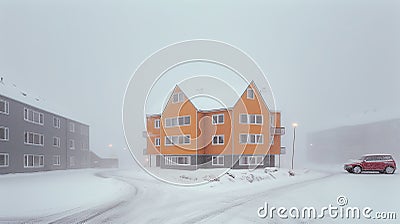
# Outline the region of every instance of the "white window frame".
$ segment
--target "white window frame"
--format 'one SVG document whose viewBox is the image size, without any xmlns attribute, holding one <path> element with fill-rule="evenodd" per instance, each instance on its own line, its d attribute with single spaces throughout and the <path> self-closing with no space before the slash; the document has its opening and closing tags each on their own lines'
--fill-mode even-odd
<svg viewBox="0 0 400 224">
<path fill-rule="evenodd" d="M 154 122 L 154 128 L 156 129 L 160 129 L 160 119 L 155 119 Z"/>
<path fill-rule="evenodd" d="M 5 100 L 1 99 L 0 98 L 0 102 L 3 102 L 4 103 L 4 107 L 3 107 L 1 111 L 0 109 L 0 114 L 10 115 L 9 114 L 9 102 Z"/>
<path fill-rule="evenodd" d="M 183 92 L 176 92 L 178 93 L 174 93 L 172 96 L 172 103 L 175 103 L 173 104 L 177 103 L 184 102 L 184 96 Z M 177 99 L 175 101 L 175 95 Z"/>
<path fill-rule="evenodd" d="M 39 168 L 44 167 L 44 155 L 27 154 L 24 154 L 24 168 Z M 29 162 L 29 157 L 33 158 L 32 159 L 32 166 Z M 38 165 L 35 161 L 37 160 L 34 158 L 38 158 L 39 162 L 39 164 Z"/>
<path fill-rule="evenodd" d="M 165 146 L 182 145 L 190 145 L 191 143 L 191 135 L 175 135 L 173 136 L 165 136 Z M 186 141 L 187 140 L 189 141 Z"/>
<path fill-rule="evenodd" d="M 240 114 L 239 117 L 239 123 L 242 124 L 259 125 L 263 125 L 263 115 L 261 114 Z M 257 121 L 259 117 L 261 119 L 261 123 L 258 123 Z M 247 121 L 242 121 L 242 117 L 243 119 L 245 116 L 246 120 Z M 254 122 L 251 122 L 251 120 L 254 120 Z M 253 118 L 255 119 L 252 119 Z"/>
<path fill-rule="evenodd" d="M 56 166 L 60 166 L 61 164 L 61 156 L 59 155 L 54 155 L 53 158 L 53 165 Z"/>
<path fill-rule="evenodd" d="M 44 136 L 43 134 L 27 131 L 25 131 L 24 136 L 24 144 L 29 145 L 42 146 L 43 148 L 44 144 Z M 39 143 L 35 143 L 35 136 L 38 136 L 39 140 Z M 30 142 L 30 135 L 32 135 L 32 142 Z"/>
<path fill-rule="evenodd" d="M 239 165 L 255 165 L 259 166 L 260 165 L 264 165 L 264 160 L 263 156 L 241 156 L 239 160 Z"/>
<path fill-rule="evenodd" d="M 75 131 L 75 123 L 73 122 L 69 122 L 69 132 L 70 132 L 74 133 Z"/>
<path fill-rule="evenodd" d="M 191 122 L 191 117 L 190 115 L 186 115 L 186 116 L 173 117 L 165 118 L 165 126 L 166 128 L 175 127 L 186 126 L 190 126 Z M 186 120 L 188 117 L 189 121 L 187 124 Z M 180 119 L 181 120 L 183 121 L 181 125 L 180 123 Z"/>
<path fill-rule="evenodd" d="M 191 164 L 191 157 L 189 156 L 166 156 L 165 155 L 164 160 L 165 165 L 169 165 L 184 166 L 190 166 Z M 179 163 L 180 161 L 180 159 L 184 159 L 186 163 Z"/>
<path fill-rule="evenodd" d="M 155 138 L 154 142 L 155 140 L 155 146 L 160 146 L 161 144 L 161 139 L 159 138 Z"/>
<path fill-rule="evenodd" d="M 53 127 L 59 129 L 61 128 L 61 121 L 59 117 L 53 116 Z"/>
<path fill-rule="evenodd" d="M 38 124 L 43 126 L 44 124 L 44 114 L 38 111 L 25 107 L 24 108 L 24 120 L 31 123 Z M 35 121 L 35 115 L 38 116 L 39 121 Z M 29 119 L 29 114 L 32 113 L 32 119 L 33 120 Z"/>
<path fill-rule="evenodd" d="M 215 166 L 224 166 L 224 156 L 212 156 L 212 165 Z M 221 164 L 221 160 L 222 158 L 222 162 Z"/>
<path fill-rule="evenodd" d="M 252 88 L 248 88 L 247 91 L 247 99 L 249 99 L 253 100 L 254 98 L 255 93 L 253 89 Z M 249 92 L 252 92 L 252 96 L 250 98 Z"/>
<path fill-rule="evenodd" d="M 0 141 L 9 141 L 9 128 L 4 126 L 0 126 L 0 129 L 4 129 L 4 136 L 0 136 Z"/>
<path fill-rule="evenodd" d="M 276 127 L 275 116 L 272 112 L 270 115 L 270 126 L 272 127 Z"/>
<path fill-rule="evenodd" d="M 3 156 L 4 158 L 4 164 L 0 164 L 0 167 L 8 167 L 9 165 L 9 154 L 7 153 L 0 153 L 0 156 Z"/>
<path fill-rule="evenodd" d="M 224 124 L 225 118 L 224 119 L 224 114 L 216 114 L 212 115 L 212 123 L 213 125 Z M 219 118 L 221 117 L 222 115 L 222 122 L 220 122 Z M 216 122 L 215 122 L 214 118 L 216 118 Z"/>
<path fill-rule="evenodd" d="M 72 150 L 75 150 L 75 140 L 73 139 L 69 139 L 68 144 L 68 148 Z"/>
<path fill-rule="evenodd" d="M 225 143 L 224 135 L 213 135 L 212 138 L 212 145 L 224 145 Z M 214 139 L 217 138 L 217 143 L 214 143 Z M 222 143 L 220 143 L 220 139 L 222 139 Z"/>
<path fill-rule="evenodd" d="M 55 147 L 60 148 L 61 146 L 61 138 L 56 136 L 53 136 L 53 145 L 52 143 L 53 147 Z M 55 141 L 56 139 L 56 143 Z"/>
<path fill-rule="evenodd" d="M 240 133 L 239 136 L 239 140 L 240 144 L 254 144 L 259 145 L 264 144 L 264 135 L 262 134 L 252 134 Z M 246 136 L 244 135 L 248 136 L 246 138 L 246 142 L 243 142 L 242 140 L 242 136 Z M 251 141 L 254 137 L 254 141 L 255 142 Z M 261 137 L 261 142 L 259 141 L 260 139 Z"/>
</svg>

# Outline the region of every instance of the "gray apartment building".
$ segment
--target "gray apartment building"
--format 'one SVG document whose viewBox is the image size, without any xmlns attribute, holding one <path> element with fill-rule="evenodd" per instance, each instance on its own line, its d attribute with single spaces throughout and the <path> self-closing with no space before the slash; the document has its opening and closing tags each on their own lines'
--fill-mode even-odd
<svg viewBox="0 0 400 224">
<path fill-rule="evenodd" d="M 90 167 L 89 134 L 89 126 L 84 124 L 24 103 L 0 94 L 0 174 L 41 171 L 84 168 Z"/>
</svg>

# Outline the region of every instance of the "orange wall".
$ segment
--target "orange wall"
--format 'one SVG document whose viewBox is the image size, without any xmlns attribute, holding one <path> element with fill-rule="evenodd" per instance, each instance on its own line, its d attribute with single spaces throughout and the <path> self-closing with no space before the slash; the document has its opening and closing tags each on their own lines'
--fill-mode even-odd
<svg viewBox="0 0 400 224">
<path fill-rule="evenodd" d="M 247 99 L 247 88 L 244 92 L 234 107 L 233 111 L 235 124 L 234 127 L 234 135 L 233 139 L 234 143 L 234 154 L 265 154 L 269 151 L 270 120 L 269 111 L 262 99 L 257 89 L 253 83 L 249 84 L 254 90 L 255 99 Z M 240 134 L 264 134 L 264 140 L 263 144 L 241 144 L 239 139 Z M 240 114 L 263 114 L 263 121 L 262 125 L 252 124 L 240 124 Z"/>
<path fill-rule="evenodd" d="M 199 121 L 199 125 L 201 133 L 199 137 L 199 147 L 201 150 L 199 154 L 232 154 L 232 143 L 231 139 L 232 121 L 231 117 L 233 112 L 226 110 L 221 110 L 219 111 L 215 111 L 211 112 L 201 113 L 201 118 Z M 212 139 L 213 135 L 224 135 L 224 145 L 212 145 Z M 219 114 L 224 114 L 224 124 L 212 124 L 212 115 L 216 115 Z"/>
<path fill-rule="evenodd" d="M 151 117 L 147 117 L 147 123 L 146 121 L 147 129 L 147 134 L 148 132 L 147 139 L 147 153 L 150 154 L 160 154 L 160 148 L 159 146 L 155 146 L 155 138 L 160 137 L 160 129 L 156 129 L 154 126 L 154 123 L 156 119 L 160 119 L 161 116 L 149 116 Z"/>
<path fill-rule="evenodd" d="M 274 143 L 271 147 L 269 154 L 280 154 L 281 146 L 281 135 L 274 135 Z M 281 127 L 281 113 L 279 112 L 273 112 L 275 116 L 275 122 L 276 120 L 275 126 L 277 127 Z"/>
<path fill-rule="evenodd" d="M 196 120 L 197 110 L 192 103 L 188 100 L 186 96 L 184 102 L 176 103 L 172 103 L 172 95 L 168 102 L 162 114 L 161 121 L 161 130 L 160 134 L 161 142 L 161 150 L 162 154 L 196 154 L 196 129 L 197 125 Z M 165 136 L 174 136 L 177 135 L 191 135 L 191 140 L 189 145 L 177 145 L 165 146 Z M 168 118 L 182 116 L 187 116 L 188 114 L 191 118 L 190 119 L 190 125 L 188 126 L 165 127 L 165 119 Z M 173 93 L 182 92 L 178 86 L 174 89 Z"/>
<path fill-rule="evenodd" d="M 153 116 L 147 117 L 147 130 L 149 134 L 147 138 L 147 150 L 149 154 L 178 154 L 197 154 L 215 154 L 279 154 L 281 146 L 281 135 L 274 135 L 274 144 L 270 147 L 270 112 L 264 102 L 256 86 L 252 82 L 250 86 L 254 91 L 255 99 L 247 99 L 247 87 L 246 89 L 232 110 L 223 110 L 208 112 L 199 112 L 186 96 L 184 102 L 178 103 L 172 103 L 172 94 L 161 116 Z M 189 126 L 180 126 L 165 128 L 165 118 L 183 116 L 188 115 L 192 118 Z M 191 135 L 191 143 L 187 145 L 179 145 L 165 146 L 165 136 L 173 136 L 176 135 Z M 260 134 L 264 135 L 264 144 L 240 144 L 239 137 L 241 133 Z M 263 125 L 251 124 L 240 124 L 240 114 L 263 114 Z M 212 125 L 212 117 L 215 114 L 224 114 L 224 124 Z M 212 145 L 212 135 L 224 135 L 224 145 Z M 271 112 L 275 114 L 276 127 L 280 127 L 280 112 Z M 160 137 L 161 143 L 161 147 L 154 147 L 155 137 Z M 154 120 L 160 119 L 160 129 L 154 129 Z M 178 86 L 174 89 L 173 93 L 182 92 Z"/>
</svg>

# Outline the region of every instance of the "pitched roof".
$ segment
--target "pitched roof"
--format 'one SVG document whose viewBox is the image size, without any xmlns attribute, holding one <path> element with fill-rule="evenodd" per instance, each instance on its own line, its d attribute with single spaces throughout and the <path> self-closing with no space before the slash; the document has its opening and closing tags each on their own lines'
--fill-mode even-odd
<svg viewBox="0 0 400 224">
<path fill-rule="evenodd" d="M 44 99 L 19 87 L 15 83 L 7 82 L 7 80 L 1 80 L 0 83 L 0 97 L 3 96 L 19 102 L 25 104 L 29 105 L 31 107 L 56 115 L 60 117 L 63 117 L 70 120 L 73 120 L 78 123 L 85 124 L 83 123 L 65 116 L 55 112 L 53 111 L 57 111 L 54 107 L 47 103 L 46 99 Z"/>
</svg>

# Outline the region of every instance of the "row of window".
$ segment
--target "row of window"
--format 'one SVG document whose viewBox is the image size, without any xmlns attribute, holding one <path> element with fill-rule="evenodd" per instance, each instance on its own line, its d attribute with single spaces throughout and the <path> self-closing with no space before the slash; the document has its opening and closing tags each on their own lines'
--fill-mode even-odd
<svg viewBox="0 0 400 224">
<path fill-rule="evenodd" d="M 31 123 L 42 125 L 44 125 L 44 114 L 41 112 L 28 108 L 24 107 L 24 120 Z M 9 115 L 9 102 L 5 100 L 1 99 L 0 100 L 0 114 L 4 114 Z M 59 129 L 61 128 L 61 121 L 59 117 L 53 116 L 53 127 Z M 71 122 L 69 122 L 69 131 L 71 132 L 75 132 L 75 123 Z M 81 134 L 83 135 L 87 135 L 89 133 L 88 132 L 85 127 L 82 126 L 81 130 Z"/>
<path fill-rule="evenodd" d="M 190 162 L 190 156 L 165 156 L 164 159 L 165 165 L 184 165 L 184 166 L 192 164 Z"/>
<path fill-rule="evenodd" d="M 184 126 L 190 125 L 190 116 L 181 116 L 177 117 L 167 118 L 165 120 L 165 126 L 167 127 Z"/>
<path fill-rule="evenodd" d="M 190 144 L 190 135 L 181 135 L 179 136 L 166 136 L 165 139 L 165 144 L 166 146 L 175 145 L 186 145 Z"/>
<path fill-rule="evenodd" d="M 39 133 L 32 132 L 26 131 L 24 134 L 24 143 L 28 145 L 43 146 L 44 146 L 44 135 Z M 9 129 L 8 127 L 0 126 L 0 141 L 9 141 Z M 52 145 L 55 147 L 60 148 L 61 146 L 61 138 L 59 137 L 54 136 Z M 69 149 L 75 149 L 75 141 L 74 139 L 70 139 L 68 143 L 68 145 Z M 88 144 L 84 142 L 83 141 L 81 149 L 84 150 L 88 150 Z"/>
<path fill-rule="evenodd" d="M 181 165 L 185 166 L 186 165 L 190 165 L 190 156 L 165 156 L 164 159 L 165 165 Z M 264 165 L 264 160 L 263 156 L 241 156 L 239 160 L 239 165 Z M 224 156 L 212 156 L 212 165 L 215 166 L 223 166 L 224 164 Z"/>
<path fill-rule="evenodd" d="M 263 123 L 263 116 L 260 114 L 240 114 L 240 123 L 243 124 L 253 124 L 262 125 Z M 166 127 L 170 127 L 181 126 L 190 125 L 190 116 L 182 116 L 180 117 L 166 118 L 165 121 L 165 125 Z M 212 124 L 216 125 L 217 124 L 224 124 L 224 114 L 214 114 L 216 115 L 212 115 Z M 155 119 L 154 122 L 154 128 L 158 129 L 159 127 L 160 129 L 160 119 Z M 273 124 L 272 118 L 271 120 L 271 124 Z"/>
<path fill-rule="evenodd" d="M 174 93 L 172 97 L 172 103 L 178 103 L 183 102 L 185 98 L 183 93 L 181 92 L 177 92 L 179 93 Z"/>
<path fill-rule="evenodd" d="M 264 135 L 262 134 L 240 134 L 239 136 L 241 145 L 242 144 L 263 144 L 264 142 Z M 183 135 L 179 136 L 166 136 L 165 139 L 165 146 L 175 145 L 179 145 L 190 144 L 190 135 Z M 224 145 L 225 143 L 224 139 L 224 135 L 213 135 L 212 138 L 212 145 Z M 155 146 L 160 146 L 161 144 L 160 138 L 155 138 Z"/>
<path fill-rule="evenodd" d="M 243 124 L 263 124 L 263 116 L 260 114 L 240 114 L 240 123 Z"/>
<path fill-rule="evenodd" d="M 24 154 L 24 168 L 39 168 L 44 167 L 44 155 L 26 154 Z M 10 163 L 9 162 L 9 154 L 7 153 L 0 153 L 0 168 L 3 167 L 8 167 Z M 61 164 L 61 156 L 59 155 L 54 155 L 53 158 L 53 165 L 56 166 L 60 166 Z M 75 164 L 75 159 L 72 155 L 70 158 L 70 166 L 74 166 Z"/>
</svg>

